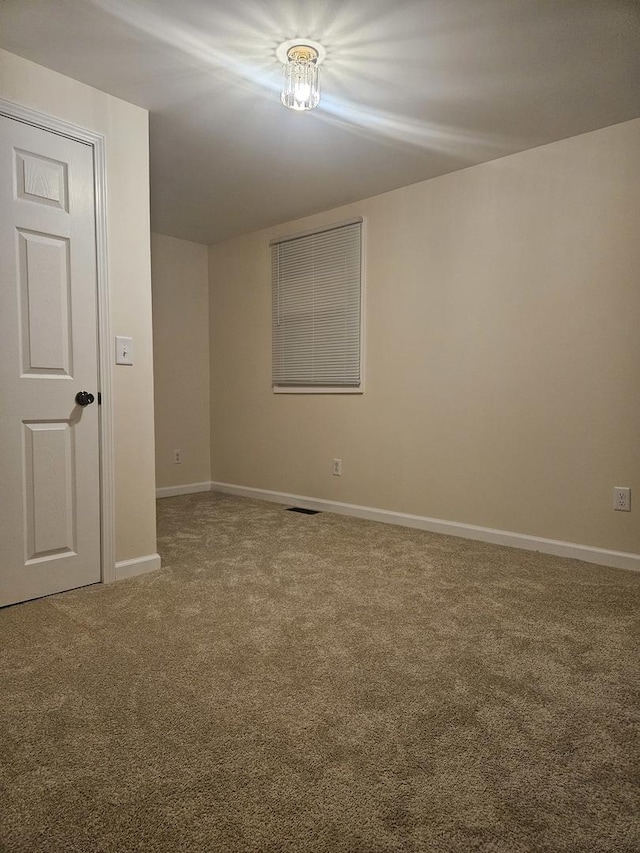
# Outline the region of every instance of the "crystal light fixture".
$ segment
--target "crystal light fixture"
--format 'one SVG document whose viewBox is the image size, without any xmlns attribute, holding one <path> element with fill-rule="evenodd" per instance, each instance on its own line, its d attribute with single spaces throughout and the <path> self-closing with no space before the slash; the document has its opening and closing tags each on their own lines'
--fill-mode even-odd
<svg viewBox="0 0 640 853">
<path fill-rule="evenodd" d="M 318 105 L 320 98 L 318 68 L 319 51 L 309 44 L 299 43 L 288 47 L 286 54 L 287 63 L 284 67 L 284 82 L 281 97 L 283 105 L 298 112 L 312 109 Z"/>
</svg>

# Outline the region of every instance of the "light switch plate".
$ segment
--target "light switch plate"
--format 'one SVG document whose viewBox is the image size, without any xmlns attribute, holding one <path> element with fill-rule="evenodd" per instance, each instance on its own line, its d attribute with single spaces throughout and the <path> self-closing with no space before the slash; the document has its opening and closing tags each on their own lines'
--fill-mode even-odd
<svg viewBox="0 0 640 853">
<path fill-rule="evenodd" d="M 127 365 L 133 365 L 133 340 L 129 337 L 116 336 L 115 340 L 116 344 L 116 364 Z"/>
</svg>

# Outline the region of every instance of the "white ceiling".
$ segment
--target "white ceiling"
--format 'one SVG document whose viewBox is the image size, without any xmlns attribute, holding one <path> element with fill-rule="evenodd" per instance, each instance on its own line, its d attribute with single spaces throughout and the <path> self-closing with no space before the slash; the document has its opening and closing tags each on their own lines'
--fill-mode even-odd
<svg viewBox="0 0 640 853">
<path fill-rule="evenodd" d="M 158 232 L 206 243 L 329 208 L 524 149 L 640 116 L 640 0 L 260 0 L 2 0 L 0 7 L 0 47 L 151 110 L 152 228 Z M 314 112 L 294 113 L 279 105 L 281 69 L 274 53 L 279 43 L 299 35 L 323 43 L 328 55 L 321 69 L 322 102 Z"/>
</svg>

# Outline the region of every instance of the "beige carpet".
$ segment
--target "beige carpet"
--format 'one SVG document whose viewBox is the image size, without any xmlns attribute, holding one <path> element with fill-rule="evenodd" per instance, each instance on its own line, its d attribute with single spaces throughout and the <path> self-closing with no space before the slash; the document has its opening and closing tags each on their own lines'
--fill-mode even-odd
<svg viewBox="0 0 640 853">
<path fill-rule="evenodd" d="M 127 853 L 131 851 L 206 851 L 230 853 L 468 853 L 604 853 L 636 853 L 640 850 L 638 574 L 327 514 L 303 517 L 276 505 L 203 493 L 158 502 L 162 571 L 107 587 L 98 586 L 0 610 L 1 672 L 0 742 L 1 754 L 0 848 L 11 853 Z"/>
</svg>

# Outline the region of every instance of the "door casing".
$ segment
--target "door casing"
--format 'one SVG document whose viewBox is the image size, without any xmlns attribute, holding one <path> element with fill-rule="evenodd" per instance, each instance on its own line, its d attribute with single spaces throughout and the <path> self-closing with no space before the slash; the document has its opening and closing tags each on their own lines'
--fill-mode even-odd
<svg viewBox="0 0 640 853">
<path fill-rule="evenodd" d="M 93 150 L 93 165 L 96 232 L 97 312 L 98 318 L 98 389 L 101 399 L 99 411 L 100 526 L 101 532 L 101 583 L 107 583 L 116 580 L 115 557 L 115 484 L 113 426 L 111 334 L 107 239 L 107 216 L 106 191 L 107 187 L 106 148 L 104 135 L 30 108 L 0 98 L 0 115 L 10 118 L 91 146 Z"/>
</svg>

